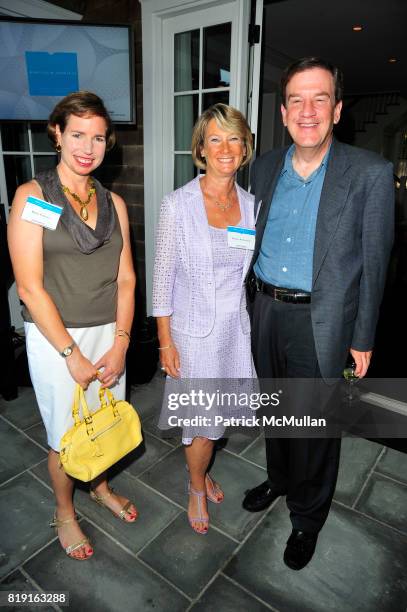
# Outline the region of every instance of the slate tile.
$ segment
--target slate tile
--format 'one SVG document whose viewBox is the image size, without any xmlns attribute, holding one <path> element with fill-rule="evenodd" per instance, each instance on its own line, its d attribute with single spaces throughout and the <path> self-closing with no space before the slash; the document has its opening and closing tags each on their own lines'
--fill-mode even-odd
<svg viewBox="0 0 407 612">
<path fill-rule="evenodd" d="M 109 484 L 119 493 L 132 501 L 139 512 L 139 516 L 134 523 L 127 523 L 115 517 L 110 511 L 94 502 L 90 499 L 87 485 L 77 488 L 75 492 L 75 508 L 93 521 L 102 529 L 135 553 L 139 550 L 177 516 L 180 512 L 179 508 L 152 491 L 139 481 L 123 472 L 109 480 Z"/>
<path fill-rule="evenodd" d="M 368 515 L 392 526 L 407 534 L 407 485 L 400 484 L 378 474 L 373 474 L 356 506 L 357 509 Z"/>
<path fill-rule="evenodd" d="M 247 449 L 242 452 L 242 457 L 247 459 L 258 465 L 266 470 L 266 461 L 265 440 L 263 434 Z M 263 478 L 266 479 L 267 475 Z"/>
<path fill-rule="evenodd" d="M 131 390 L 131 403 L 136 409 L 142 421 L 152 416 L 156 416 L 160 413 L 164 389 L 165 379 L 159 371 L 152 379 L 149 383 L 143 385 L 133 386 Z"/>
<path fill-rule="evenodd" d="M 0 591 L 12 591 L 13 596 L 21 593 L 34 592 L 40 593 L 40 591 L 34 586 L 31 583 L 21 572 L 17 570 L 11 574 L 0 583 Z M 25 602 L 23 607 L 19 604 L 17 602 L 15 606 L 7 605 L 6 612 L 17 612 L 22 610 L 30 612 L 53 612 L 54 608 L 47 605 L 30 605 Z"/>
<path fill-rule="evenodd" d="M 85 520 L 82 524 L 84 532 L 90 537 L 95 553 L 88 561 L 74 561 L 65 555 L 57 541 L 53 543 L 24 565 L 25 571 L 45 590 L 68 590 L 70 595 L 70 609 L 91 612 L 109 612 L 123 610 L 133 610 L 161 612 L 180 612 L 186 610 L 189 601 L 159 577 Z"/>
<path fill-rule="evenodd" d="M 47 434 L 44 426 L 42 422 L 29 428 L 25 430 L 26 435 L 40 444 L 46 449 L 48 449 Z"/>
<path fill-rule="evenodd" d="M 240 611 L 251 612 L 265 612 L 271 610 L 254 597 L 244 591 L 221 574 L 210 586 L 203 595 L 191 608 L 191 612 L 209 612 L 215 609 L 221 612 L 236 612 Z"/>
<path fill-rule="evenodd" d="M 194 532 L 188 523 L 186 513 L 182 513 L 179 517 L 151 542 L 140 554 L 140 558 L 169 580 L 184 592 L 191 597 L 195 597 L 225 562 L 235 547 L 234 542 L 210 527 L 207 534 L 201 535 Z"/>
<path fill-rule="evenodd" d="M 230 452 L 237 454 L 243 453 L 248 446 L 253 443 L 254 440 L 260 436 L 260 432 L 259 428 L 239 428 L 239 430 L 236 428 L 228 428 L 225 433 L 225 439 L 224 447 Z"/>
<path fill-rule="evenodd" d="M 353 612 L 357 610 L 366 611 L 395 612 L 404 610 L 407 596 L 407 582 L 405 578 L 405 569 L 407 562 L 407 539 L 388 528 L 334 503 L 326 524 L 320 534 L 315 554 L 309 565 L 299 572 L 292 571 L 283 564 L 283 553 L 287 539 L 292 530 L 284 501 L 280 500 L 224 570 L 227 575 L 271 606 L 281 611 L 322 612 Z"/>
<path fill-rule="evenodd" d="M 386 448 L 376 467 L 376 471 L 407 484 L 407 453 L 405 453 L 388 448 Z"/>
<path fill-rule="evenodd" d="M 143 441 L 141 445 L 121 461 L 123 467 L 134 476 L 137 476 L 150 467 L 172 450 L 173 447 L 163 440 L 164 441 L 159 440 L 146 432 L 144 432 Z"/>
<path fill-rule="evenodd" d="M 42 421 L 35 395 L 32 387 L 19 387 L 19 396 L 15 400 L 7 401 L 0 399 L 0 415 L 5 417 L 16 426 L 23 430 Z"/>
<path fill-rule="evenodd" d="M 41 460 L 46 457 L 46 452 L 33 442 L 26 437 L 0 418 L 0 483 L 5 481 L 20 473 Z"/>
<path fill-rule="evenodd" d="M 351 507 L 356 499 L 383 447 L 376 443 L 360 438 L 346 437 L 342 441 L 340 464 L 337 483 L 334 498 L 335 499 Z"/>
<path fill-rule="evenodd" d="M 14 568 L 21 564 L 24 560 L 55 537 L 54 532 L 49 528 L 49 523 L 52 518 L 55 504 L 53 495 L 30 474 L 25 473 L 0 487 L 0 516 L 1 534 L 0 577 L 4 576 Z"/>
<path fill-rule="evenodd" d="M 181 430 L 178 428 L 174 428 L 167 430 L 163 430 L 159 429 L 157 425 L 158 421 L 158 416 L 156 415 L 142 421 L 143 429 L 144 432 L 149 433 L 153 435 L 157 438 L 169 444 L 174 447 L 179 447 L 182 443 L 181 434 Z"/>
<path fill-rule="evenodd" d="M 255 486 L 264 480 L 264 472 L 261 468 L 254 466 L 238 457 L 226 452 L 218 452 L 210 473 L 220 484 L 225 494 L 225 498 L 222 504 L 209 503 L 210 520 L 218 527 L 234 538 L 243 539 L 245 535 L 261 518 L 261 513 L 250 513 L 242 509 L 241 504 L 246 490 Z M 187 508 L 188 498 L 186 491 L 187 475 L 185 468 L 185 458 L 183 448 L 178 448 L 165 458 L 164 462 L 158 464 L 141 475 L 141 480 L 184 507 Z"/>
</svg>

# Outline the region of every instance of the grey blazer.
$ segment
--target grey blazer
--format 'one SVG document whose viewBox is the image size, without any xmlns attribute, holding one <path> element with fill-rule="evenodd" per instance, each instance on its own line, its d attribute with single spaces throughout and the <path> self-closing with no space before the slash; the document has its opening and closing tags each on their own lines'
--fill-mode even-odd
<svg viewBox="0 0 407 612">
<path fill-rule="evenodd" d="M 313 260 L 313 280 L 311 298 L 311 313 L 314 337 L 320 370 L 323 378 L 334 378 L 341 375 L 350 348 L 365 351 L 372 350 L 394 232 L 394 192 L 392 164 L 375 153 L 340 143 L 334 139 L 332 145 L 318 211 Z M 259 157 L 253 164 L 251 174 L 251 191 L 255 194 L 256 228 L 256 245 L 247 278 L 249 278 L 258 255 L 274 191 L 283 166 L 286 149 L 271 151 Z"/>
</svg>

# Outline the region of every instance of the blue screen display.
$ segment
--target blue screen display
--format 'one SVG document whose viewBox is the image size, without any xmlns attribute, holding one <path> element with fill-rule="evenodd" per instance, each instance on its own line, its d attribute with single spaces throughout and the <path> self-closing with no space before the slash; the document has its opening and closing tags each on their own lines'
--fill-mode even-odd
<svg viewBox="0 0 407 612">
<path fill-rule="evenodd" d="M 80 90 L 92 91 L 102 98 L 114 122 L 134 122 L 134 84 L 132 79 L 130 27 L 124 26 L 104 26 L 62 22 L 58 23 L 12 19 L 0 20 L 0 120 L 47 120 L 54 107 L 62 97 L 72 92 Z"/>
</svg>

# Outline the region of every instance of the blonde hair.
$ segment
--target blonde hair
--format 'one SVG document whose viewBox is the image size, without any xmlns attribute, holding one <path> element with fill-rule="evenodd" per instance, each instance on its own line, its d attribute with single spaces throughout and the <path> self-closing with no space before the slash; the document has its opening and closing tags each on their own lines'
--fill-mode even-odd
<svg viewBox="0 0 407 612">
<path fill-rule="evenodd" d="M 206 169 L 206 159 L 201 155 L 201 150 L 204 144 L 206 131 L 210 121 L 214 119 L 220 128 L 237 134 L 241 138 L 246 149 L 246 154 L 242 163 L 241 167 L 245 166 L 251 159 L 253 152 L 253 140 L 251 132 L 246 120 L 242 113 L 233 107 L 222 103 L 218 103 L 211 106 L 201 114 L 194 126 L 192 136 L 192 142 L 191 146 L 193 162 L 200 169 Z"/>
</svg>

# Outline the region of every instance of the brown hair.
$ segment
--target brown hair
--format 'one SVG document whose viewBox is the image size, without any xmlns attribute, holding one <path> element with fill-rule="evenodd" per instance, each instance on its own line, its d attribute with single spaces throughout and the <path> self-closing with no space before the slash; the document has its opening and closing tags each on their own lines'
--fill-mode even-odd
<svg viewBox="0 0 407 612">
<path fill-rule="evenodd" d="M 62 134 L 65 130 L 66 126 L 70 116 L 75 115 L 80 117 L 95 116 L 103 118 L 106 123 L 106 150 L 108 151 L 114 146 L 116 139 L 111 118 L 101 98 L 92 92 L 84 91 L 78 91 L 65 96 L 54 108 L 49 118 L 47 128 L 47 134 L 53 145 L 56 149 L 57 144 L 56 131 L 57 124 L 60 128 Z"/>
<path fill-rule="evenodd" d="M 192 136 L 192 142 L 191 146 L 192 152 L 192 156 L 194 163 L 199 169 L 206 169 L 206 162 L 204 157 L 202 157 L 201 150 L 204 144 L 205 136 L 208 125 L 211 120 L 215 119 L 219 127 L 227 131 L 235 132 L 242 140 L 246 149 L 246 154 L 244 160 L 241 165 L 241 167 L 245 166 L 251 159 L 253 152 L 253 140 L 251 132 L 246 120 L 242 113 L 233 107 L 222 103 L 218 103 L 211 106 L 201 114 L 194 126 Z"/>
<path fill-rule="evenodd" d="M 343 99 L 343 74 L 340 69 L 324 59 L 317 57 L 304 57 L 289 65 L 284 71 L 281 78 L 280 89 L 282 104 L 286 107 L 286 88 L 289 82 L 295 74 L 314 68 L 321 68 L 328 71 L 332 75 L 334 83 L 335 103 L 336 104 Z"/>
</svg>

